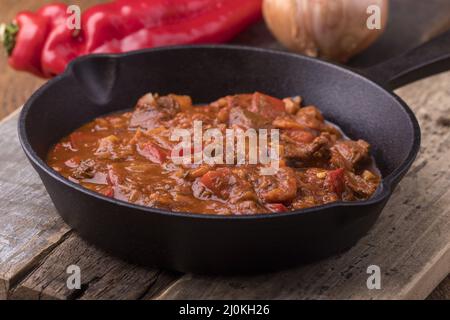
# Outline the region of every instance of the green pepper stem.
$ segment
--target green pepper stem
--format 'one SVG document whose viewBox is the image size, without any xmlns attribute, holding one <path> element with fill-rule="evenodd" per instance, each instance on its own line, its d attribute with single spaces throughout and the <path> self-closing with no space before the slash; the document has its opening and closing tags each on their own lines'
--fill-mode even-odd
<svg viewBox="0 0 450 320">
<path fill-rule="evenodd" d="M 14 49 L 16 42 L 17 33 L 19 32 L 19 28 L 17 24 L 13 23 L 6 24 L 2 23 L 4 24 L 0 24 L 0 42 L 4 47 L 5 48 L 8 55 L 9 56 L 11 55 Z"/>
</svg>

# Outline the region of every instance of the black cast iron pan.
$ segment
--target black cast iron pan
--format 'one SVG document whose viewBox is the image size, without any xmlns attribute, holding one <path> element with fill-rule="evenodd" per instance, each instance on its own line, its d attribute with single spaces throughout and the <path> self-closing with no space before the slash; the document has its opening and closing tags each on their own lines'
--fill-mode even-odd
<svg viewBox="0 0 450 320">
<path fill-rule="evenodd" d="M 87 240 L 112 253 L 134 262 L 187 272 L 204 273 L 229 273 L 271 270 L 331 255 L 353 246 L 373 225 L 399 181 L 411 166 L 420 146 L 420 129 L 412 112 L 388 87 L 393 88 L 450 67 L 450 34 L 448 33 L 420 48 L 370 69 L 357 72 L 341 66 L 298 55 L 253 48 L 226 46 L 197 46 L 162 48 L 117 55 L 84 56 L 70 64 L 65 73 L 48 82 L 33 95 L 24 106 L 19 119 L 19 135 L 24 151 L 41 178 L 56 208 L 65 221 Z M 140 96 L 150 91 L 162 94 L 173 93 L 192 95 L 195 102 L 208 102 L 229 94 L 259 91 L 279 97 L 302 95 L 308 102 L 319 106 L 326 118 L 336 123 L 351 137 L 365 139 L 371 143 L 374 156 L 383 176 L 382 184 L 374 196 L 366 201 L 347 203 L 341 202 L 289 213 L 248 216 L 218 216 L 171 212 L 127 203 L 108 198 L 87 190 L 63 178 L 44 163 L 48 149 L 61 138 L 85 123 L 100 115 L 132 107 Z"/>
</svg>

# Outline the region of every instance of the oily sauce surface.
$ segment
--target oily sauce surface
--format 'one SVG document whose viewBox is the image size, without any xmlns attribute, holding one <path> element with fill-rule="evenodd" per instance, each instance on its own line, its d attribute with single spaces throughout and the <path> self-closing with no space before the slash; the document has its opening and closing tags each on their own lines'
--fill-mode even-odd
<svg viewBox="0 0 450 320">
<path fill-rule="evenodd" d="M 279 99 L 257 92 L 224 97 L 208 105 L 194 107 L 190 97 L 174 95 L 162 96 L 147 94 L 140 99 L 133 110 L 100 117 L 76 130 L 56 144 L 49 152 L 47 162 L 55 170 L 65 177 L 89 189 L 110 197 L 142 205 L 182 212 L 203 213 L 229 215 L 281 212 L 311 207 L 336 201 L 352 201 L 366 199 L 372 196 L 380 182 L 380 177 L 369 154 L 370 144 L 362 140 L 353 141 L 345 137 L 337 127 L 326 121 L 316 106 L 301 106 L 301 97 Z M 175 164 L 171 159 L 171 152 L 178 142 L 171 141 L 170 136 L 177 127 L 192 130 L 194 121 L 202 121 L 203 129 L 216 128 L 225 133 L 225 129 L 280 129 L 280 168 L 275 175 L 261 175 L 261 167 L 265 164 Z"/>
</svg>

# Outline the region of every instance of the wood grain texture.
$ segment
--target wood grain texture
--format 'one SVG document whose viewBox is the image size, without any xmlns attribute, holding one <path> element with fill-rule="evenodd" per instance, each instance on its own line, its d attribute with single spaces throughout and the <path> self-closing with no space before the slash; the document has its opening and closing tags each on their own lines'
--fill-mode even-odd
<svg viewBox="0 0 450 320">
<path fill-rule="evenodd" d="M 0 124 L 0 147 L 2 151 L 0 155 L 0 204 L 0 299 L 5 299 L 9 288 L 13 285 L 32 268 L 61 241 L 69 229 L 56 214 L 55 210 L 36 173 L 32 170 L 18 144 L 16 115 L 7 121 Z M 21 181 L 20 185 L 16 181 Z"/>
<path fill-rule="evenodd" d="M 182 277 L 158 297 L 158 299 L 226 299 L 424 299 L 446 277 L 450 270 L 450 161 L 450 127 L 440 124 L 439 119 L 450 116 L 450 72 L 412 84 L 399 90 L 399 94 L 418 114 L 422 129 L 423 146 L 419 156 L 413 167 L 398 187 L 373 229 L 354 247 L 344 254 L 313 264 L 281 272 L 250 277 L 208 277 L 189 275 Z M 366 284 L 368 276 L 366 272 L 368 265 L 379 265 L 382 272 L 382 290 L 368 290 Z"/>
<path fill-rule="evenodd" d="M 443 281 L 441 283 L 427 298 L 429 300 L 450 300 L 450 276 L 446 276 L 448 277 Z"/>
<path fill-rule="evenodd" d="M 72 234 L 57 248 L 44 258 L 38 267 L 25 278 L 11 293 L 10 299 L 103 299 L 138 299 L 142 297 L 151 297 L 155 291 L 176 279 L 178 275 L 154 269 L 148 269 L 129 264 L 123 261 L 110 256 L 79 238 L 76 234 Z M 80 268 L 81 280 L 81 289 L 69 289 L 66 283 L 69 275 L 66 271 L 69 265 L 75 265 Z"/>
</svg>

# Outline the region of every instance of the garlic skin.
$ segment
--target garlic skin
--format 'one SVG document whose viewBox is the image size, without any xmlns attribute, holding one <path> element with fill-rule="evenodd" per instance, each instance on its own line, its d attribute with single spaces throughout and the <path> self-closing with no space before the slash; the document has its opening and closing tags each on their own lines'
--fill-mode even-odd
<svg viewBox="0 0 450 320">
<path fill-rule="evenodd" d="M 284 46 L 293 51 L 312 56 L 345 63 L 353 56 L 370 46 L 383 32 L 387 23 L 389 0 L 263 0 L 263 13 L 266 23 L 273 34 Z M 367 13 L 367 8 L 372 5 L 379 5 L 381 16 L 381 29 L 371 29 L 367 28 L 367 22 L 372 13 Z"/>
</svg>

